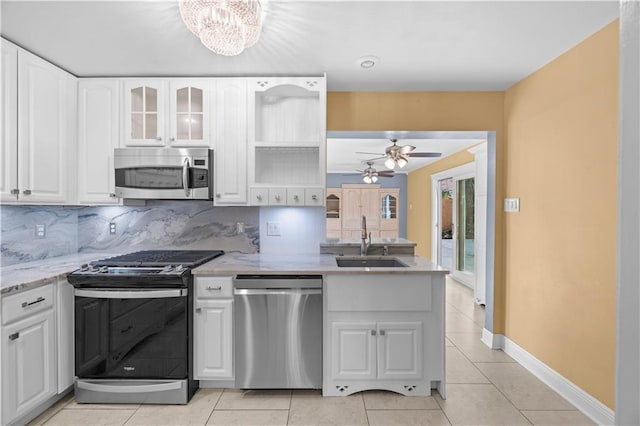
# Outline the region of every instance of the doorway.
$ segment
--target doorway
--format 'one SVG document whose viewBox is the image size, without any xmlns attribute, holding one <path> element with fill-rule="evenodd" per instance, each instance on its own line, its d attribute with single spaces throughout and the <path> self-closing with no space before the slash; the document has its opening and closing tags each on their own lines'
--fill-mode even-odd
<svg viewBox="0 0 640 426">
<path fill-rule="evenodd" d="M 432 175 L 434 201 L 434 246 L 434 251 L 438 264 L 448 269 L 454 279 L 475 290 L 476 285 L 475 262 L 475 224 L 476 220 L 475 197 L 475 163 L 470 163 Z"/>
</svg>

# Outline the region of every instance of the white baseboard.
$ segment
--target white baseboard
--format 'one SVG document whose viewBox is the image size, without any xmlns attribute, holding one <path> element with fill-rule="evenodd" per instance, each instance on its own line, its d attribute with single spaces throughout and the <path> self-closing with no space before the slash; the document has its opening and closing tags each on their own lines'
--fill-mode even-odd
<svg viewBox="0 0 640 426">
<path fill-rule="evenodd" d="M 599 425 L 613 425 L 615 420 L 614 411 L 609 408 L 541 361 L 504 335 L 498 334 L 494 334 L 483 328 L 482 338 L 482 342 L 492 349 L 501 349 L 515 360 L 535 376 L 571 403 L 584 414 Z"/>
</svg>

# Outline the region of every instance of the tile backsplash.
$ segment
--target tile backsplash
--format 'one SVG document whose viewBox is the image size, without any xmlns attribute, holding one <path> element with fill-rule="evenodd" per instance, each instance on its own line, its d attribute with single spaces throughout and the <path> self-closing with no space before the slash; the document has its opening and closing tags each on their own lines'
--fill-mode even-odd
<svg viewBox="0 0 640 426">
<path fill-rule="evenodd" d="M 150 201 L 145 207 L 111 206 L 79 207 L 31 206 L 0 206 L 1 232 L 0 236 L 1 256 L 1 265 L 5 266 L 80 252 L 120 253 L 148 249 L 222 249 L 229 252 L 234 251 L 253 253 L 259 251 L 259 207 L 214 207 L 208 201 Z M 46 238 L 36 238 L 36 225 L 45 224 Z M 110 223 L 115 223 L 115 234 L 110 233 Z"/>
</svg>

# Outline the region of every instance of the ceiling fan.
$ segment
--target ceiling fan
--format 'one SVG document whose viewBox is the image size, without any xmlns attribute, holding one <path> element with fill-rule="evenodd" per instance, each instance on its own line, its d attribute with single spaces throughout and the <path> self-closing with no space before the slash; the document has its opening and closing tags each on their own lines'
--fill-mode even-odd
<svg viewBox="0 0 640 426">
<path fill-rule="evenodd" d="M 363 181 L 368 184 L 377 182 L 379 177 L 394 177 L 394 170 L 377 171 L 373 166 L 373 160 L 368 160 L 368 161 L 363 162 L 369 166 L 364 170 L 356 170 L 363 173 Z"/>
<path fill-rule="evenodd" d="M 386 158 L 385 165 L 387 168 L 393 170 L 397 164 L 398 168 L 403 168 L 408 163 L 409 157 L 431 157 L 435 158 L 441 156 L 441 153 L 433 152 L 412 152 L 417 148 L 411 145 L 397 146 L 397 139 L 391 138 L 392 145 L 385 148 L 385 154 L 373 160 Z M 376 153 L 369 153 L 359 152 L 363 154 L 378 154 Z"/>
</svg>

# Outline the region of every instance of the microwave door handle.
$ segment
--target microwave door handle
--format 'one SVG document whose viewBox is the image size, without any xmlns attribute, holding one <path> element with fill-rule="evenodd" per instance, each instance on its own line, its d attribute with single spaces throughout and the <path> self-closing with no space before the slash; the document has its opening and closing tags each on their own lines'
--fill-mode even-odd
<svg viewBox="0 0 640 426">
<path fill-rule="evenodd" d="M 185 194 L 185 197 L 189 197 L 190 190 L 189 187 L 189 166 L 190 168 L 189 158 L 185 158 L 183 166 L 183 186 Z"/>
</svg>

